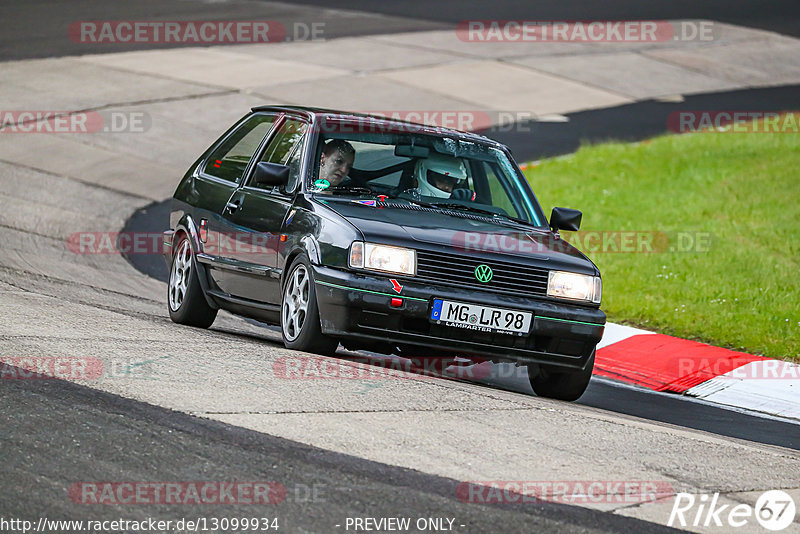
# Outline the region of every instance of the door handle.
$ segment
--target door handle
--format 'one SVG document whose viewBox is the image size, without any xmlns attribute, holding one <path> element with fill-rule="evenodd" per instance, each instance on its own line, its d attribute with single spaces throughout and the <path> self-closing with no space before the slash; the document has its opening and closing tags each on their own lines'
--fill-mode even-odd
<svg viewBox="0 0 800 534">
<path fill-rule="evenodd" d="M 239 209 L 241 206 L 241 201 L 237 200 L 232 202 L 227 202 L 225 207 L 226 211 L 232 213 Z"/>
</svg>

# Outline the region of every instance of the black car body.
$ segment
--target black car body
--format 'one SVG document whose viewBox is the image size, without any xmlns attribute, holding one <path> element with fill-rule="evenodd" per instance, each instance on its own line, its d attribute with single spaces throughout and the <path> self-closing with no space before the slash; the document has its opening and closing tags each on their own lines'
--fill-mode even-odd
<svg viewBox="0 0 800 534">
<path fill-rule="evenodd" d="M 190 168 L 175 191 L 169 229 L 164 235 L 166 259 L 171 268 L 168 296 L 170 315 L 176 322 L 208 327 L 219 308 L 281 326 L 287 347 L 319 353 L 333 352 L 338 345 L 398 354 L 455 355 L 528 365 L 534 390 L 541 395 L 572 400 L 583 392 L 591 374 L 595 347 L 602 336 L 606 316 L 600 309 L 601 281 L 597 266 L 558 236 L 558 230 L 578 230 L 580 211 L 555 208 L 548 224 L 531 189 L 505 146 L 480 135 L 345 112 L 295 107 L 260 107 L 251 111 L 207 150 Z M 358 145 L 354 163 L 341 183 L 343 170 L 322 180 L 327 144 L 339 138 L 339 157 Z"/>
</svg>

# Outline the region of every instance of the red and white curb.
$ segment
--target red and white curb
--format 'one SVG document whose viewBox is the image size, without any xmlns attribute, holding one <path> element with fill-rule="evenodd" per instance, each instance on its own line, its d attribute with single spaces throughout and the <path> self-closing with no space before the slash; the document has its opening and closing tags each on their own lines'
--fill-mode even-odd
<svg viewBox="0 0 800 534">
<path fill-rule="evenodd" d="M 775 416 L 800 420 L 800 365 L 735 351 L 679 338 L 607 322 L 603 340 L 598 344 L 594 374 L 659 391 L 668 391 L 702 399 L 713 403 L 765 413 Z"/>
</svg>

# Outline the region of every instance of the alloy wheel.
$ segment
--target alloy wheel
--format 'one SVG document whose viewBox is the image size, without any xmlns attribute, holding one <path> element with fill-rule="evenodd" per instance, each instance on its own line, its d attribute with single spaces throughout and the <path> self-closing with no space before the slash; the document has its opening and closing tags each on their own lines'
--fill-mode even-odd
<svg viewBox="0 0 800 534">
<path fill-rule="evenodd" d="M 282 308 L 282 323 L 283 332 L 287 340 L 294 341 L 300 334 L 304 325 L 308 309 L 309 299 L 309 288 L 310 280 L 307 268 L 301 264 L 295 269 L 286 285 Z"/>
<path fill-rule="evenodd" d="M 172 311 L 177 311 L 180 307 L 186 295 L 191 271 L 191 249 L 189 245 L 189 241 L 185 239 L 182 242 L 174 259 L 169 281 L 169 306 Z"/>
</svg>

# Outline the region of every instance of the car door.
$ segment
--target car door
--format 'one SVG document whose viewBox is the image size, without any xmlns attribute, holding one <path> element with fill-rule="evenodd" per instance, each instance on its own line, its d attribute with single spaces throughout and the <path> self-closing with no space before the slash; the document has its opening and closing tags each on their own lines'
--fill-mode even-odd
<svg viewBox="0 0 800 534">
<path fill-rule="evenodd" d="M 233 246 L 229 248 L 229 260 L 237 265 L 236 282 L 231 285 L 231 295 L 263 303 L 280 304 L 280 271 L 277 267 L 277 258 L 281 228 L 292 205 L 294 193 L 299 176 L 300 166 L 308 132 L 308 123 L 300 118 L 285 115 L 276 126 L 270 138 L 248 170 L 248 175 L 240 187 L 231 196 L 222 215 L 230 234 L 234 239 Z M 287 165 L 291 168 L 287 186 L 264 188 L 257 186 L 253 181 L 253 172 L 257 163 L 262 161 Z"/>
<path fill-rule="evenodd" d="M 205 226 L 207 230 L 203 248 L 203 254 L 207 264 L 209 273 L 214 281 L 223 291 L 228 292 L 235 280 L 228 265 L 220 261 L 225 255 L 225 248 L 228 243 L 224 236 L 227 222 L 222 219 L 224 208 L 233 194 L 241 185 L 244 173 L 259 147 L 275 123 L 278 115 L 274 113 L 257 113 L 246 118 L 226 136 L 219 140 L 216 146 L 202 164 L 194 181 L 195 190 L 193 194 L 195 207 L 193 214 L 196 224 Z"/>
</svg>

